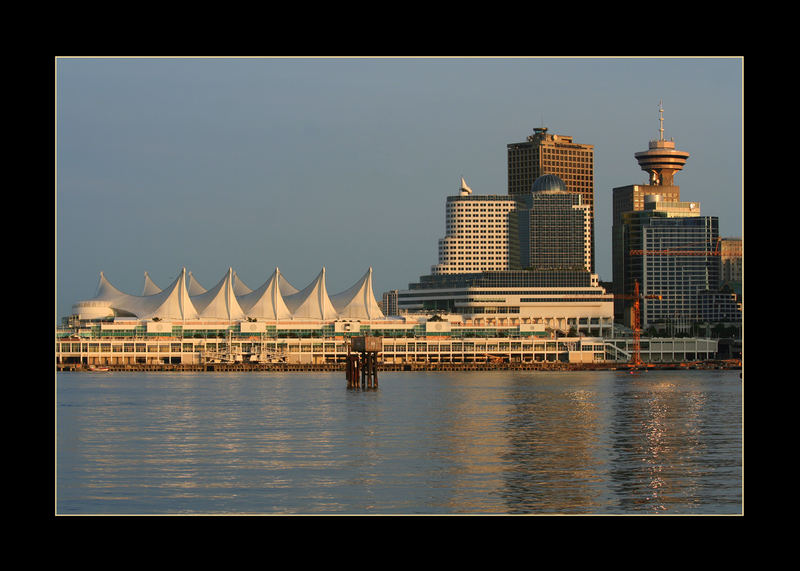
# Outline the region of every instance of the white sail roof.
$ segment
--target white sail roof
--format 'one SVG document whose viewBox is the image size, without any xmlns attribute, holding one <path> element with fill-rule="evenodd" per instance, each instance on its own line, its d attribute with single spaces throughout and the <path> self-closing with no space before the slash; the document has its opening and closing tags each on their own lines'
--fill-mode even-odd
<svg viewBox="0 0 800 571">
<path fill-rule="evenodd" d="M 291 313 L 286 304 L 281 293 L 279 285 L 281 276 L 279 269 L 277 267 L 270 278 L 260 287 L 247 294 L 239 296 L 237 298 L 241 308 L 248 317 L 253 318 L 276 319 L 288 319 L 292 317 Z"/>
<path fill-rule="evenodd" d="M 228 271 L 218 284 L 204 293 L 196 296 L 192 296 L 191 300 L 197 310 L 199 317 L 204 318 L 231 320 L 237 320 L 244 319 L 245 316 L 236 298 L 233 288 L 233 271 L 230 267 Z"/>
<path fill-rule="evenodd" d="M 80 311 L 98 318 L 114 315 L 136 317 L 140 319 L 185 320 L 201 319 L 234 321 L 248 318 L 265 319 L 305 319 L 322 320 L 342 318 L 371 320 L 385 318 L 374 296 L 371 267 L 353 286 L 338 294 L 329 296 L 326 284 L 326 272 L 325 267 L 310 284 L 301 291 L 291 285 L 277 267 L 266 282 L 256 290 L 250 290 L 230 268 L 217 285 L 207 291 L 183 267 L 178 277 L 166 288 L 160 290 L 145 271 L 144 296 L 126 294 L 111 284 L 101 271 L 95 297 L 75 304 Z"/>
<path fill-rule="evenodd" d="M 279 274 L 278 283 L 279 288 L 281 293 L 284 297 L 297 293 L 299 290 L 286 280 L 283 274 Z"/>
<path fill-rule="evenodd" d="M 181 320 L 197 318 L 197 313 L 192 304 L 185 286 L 185 281 L 186 272 L 184 268 L 170 286 L 151 295 L 137 296 L 127 294 L 114 287 L 101 271 L 97 294 L 91 301 L 105 301 L 120 315 L 132 315 L 141 319 L 157 317 L 161 319 L 174 319 Z"/>
<path fill-rule="evenodd" d="M 355 284 L 350 288 L 338 294 L 331 296 L 330 299 L 336 310 L 339 318 L 372 319 L 379 319 L 385 317 L 374 297 L 372 282 L 372 268 L 370 267 L 366 274 Z"/>
<path fill-rule="evenodd" d="M 241 279 L 235 271 L 233 271 L 233 286 L 234 294 L 238 297 L 251 293 L 253 290 L 246 285 Z"/>
<path fill-rule="evenodd" d="M 190 296 L 196 296 L 204 293 L 208 290 L 199 284 L 199 283 L 193 275 L 191 271 L 188 274 L 188 280 L 187 287 Z"/>
<path fill-rule="evenodd" d="M 323 267 L 315 280 L 308 286 L 301 291 L 285 297 L 285 301 L 292 314 L 293 318 L 318 319 L 332 319 L 337 317 L 337 313 L 328 296 L 325 281 L 325 268 Z"/>
<path fill-rule="evenodd" d="M 144 274 L 144 283 L 143 290 L 141 295 L 146 296 L 156 294 L 162 291 L 151 279 L 147 271 Z"/>
<path fill-rule="evenodd" d="M 190 299 L 186 284 L 186 271 L 183 267 L 180 274 L 172 284 L 157 294 L 139 297 L 130 305 L 124 308 L 140 318 L 152 318 L 156 317 L 162 320 L 179 320 L 198 319 L 198 314 Z"/>
<path fill-rule="evenodd" d="M 122 297 L 134 297 L 126 294 L 115 287 L 109 282 L 101 270 L 97 290 L 94 298 L 91 299 L 94 301 L 107 301 L 111 302 Z"/>
</svg>

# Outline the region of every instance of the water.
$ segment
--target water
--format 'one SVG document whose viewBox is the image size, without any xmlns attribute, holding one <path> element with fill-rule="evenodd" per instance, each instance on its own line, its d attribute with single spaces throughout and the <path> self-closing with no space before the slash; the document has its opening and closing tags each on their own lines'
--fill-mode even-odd
<svg viewBox="0 0 800 571">
<path fill-rule="evenodd" d="M 381 373 L 378 391 L 347 391 L 344 373 L 151 373 L 65 373 L 57 375 L 57 475 L 55 509 L 57 514 L 742 514 L 742 382 L 738 371 L 584 372 L 505 372 Z"/>
</svg>

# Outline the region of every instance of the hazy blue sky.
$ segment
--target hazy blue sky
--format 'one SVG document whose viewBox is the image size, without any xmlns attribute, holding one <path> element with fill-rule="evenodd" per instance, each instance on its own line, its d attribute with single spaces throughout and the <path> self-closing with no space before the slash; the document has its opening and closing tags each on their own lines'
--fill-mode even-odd
<svg viewBox="0 0 800 571">
<path fill-rule="evenodd" d="M 302 289 L 326 266 L 329 294 L 347 289 L 372 265 L 376 298 L 387 289 L 404 289 L 437 262 L 437 240 L 445 234 L 445 196 L 457 193 L 462 175 L 476 194 L 507 194 L 506 144 L 523 141 L 538 125 L 595 147 L 596 266 L 601 279 L 611 281 L 611 188 L 648 181 L 633 157 L 658 135 L 658 104 L 663 99 L 665 135 L 691 155 L 684 170 L 675 176 L 683 199 L 700 201 L 703 215 L 719 216 L 722 236 L 742 236 L 742 170 L 743 60 L 739 58 L 580 59 L 496 58 L 476 59 L 271 59 L 115 59 L 63 58 L 56 60 L 57 164 L 56 207 L 57 319 L 68 314 L 73 302 L 94 297 L 100 271 L 119 289 L 139 296 L 145 270 L 161 288 L 170 284 L 184 266 L 207 288 L 214 286 L 231 266 L 252 289 L 261 285 L 277 266 L 292 284 Z"/>
</svg>

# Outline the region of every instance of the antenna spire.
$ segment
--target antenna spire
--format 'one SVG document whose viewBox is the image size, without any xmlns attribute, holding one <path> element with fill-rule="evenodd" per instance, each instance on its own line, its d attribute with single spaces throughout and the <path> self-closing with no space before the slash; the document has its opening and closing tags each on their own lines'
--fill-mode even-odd
<svg viewBox="0 0 800 571">
<path fill-rule="evenodd" d="M 663 117 L 663 100 L 660 100 L 659 107 L 659 121 L 660 125 L 659 130 L 659 140 L 663 141 L 664 140 Z"/>
</svg>

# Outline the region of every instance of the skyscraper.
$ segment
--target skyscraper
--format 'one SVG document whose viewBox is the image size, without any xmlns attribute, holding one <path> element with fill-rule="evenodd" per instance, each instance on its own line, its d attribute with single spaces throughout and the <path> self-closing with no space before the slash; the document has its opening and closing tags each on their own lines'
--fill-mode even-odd
<svg viewBox="0 0 800 571">
<path fill-rule="evenodd" d="M 587 207 L 590 221 L 591 251 L 589 270 L 594 274 L 594 242 L 594 145 L 575 143 L 572 137 L 548 133 L 547 127 L 534 128 L 533 135 L 528 136 L 526 142 L 507 144 L 508 166 L 508 194 L 517 197 L 523 196 L 531 191 L 534 181 L 545 174 L 557 175 L 566 184 L 566 191 L 580 195 L 582 203 Z"/>
<path fill-rule="evenodd" d="M 683 168 L 689 156 L 688 152 L 677 150 L 673 139 L 664 139 L 663 108 L 660 102 L 659 109 L 659 137 L 649 142 L 647 151 L 638 152 L 634 155 L 641 169 L 647 173 L 649 178 L 648 184 L 622 186 L 613 189 L 612 216 L 612 276 L 615 294 L 633 294 L 633 284 L 626 281 L 626 265 L 629 260 L 629 255 L 625 250 L 623 237 L 624 229 L 623 214 L 633 211 L 643 211 L 645 207 L 645 195 L 659 195 L 664 203 L 678 203 L 680 199 L 680 187 L 674 184 L 674 174 Z M 625 302 L 618 298 L 615 302 L 615 319 L 623 321 Z"/>
<path fill-rule="evenodd" d="M 624 245 L 626 256 L 624 283 L 626 288 L 638 281 L 643 298 L 641 305 L 641 324 L 643 328 L 655 325 L 675 330 L 687 330 L 694 323 L 705 319 L 700 309 L 702 293 L 719 291 L 720 282 L 719 259 L 714 248 L 719 238 L 717 217 L 700 215 L 699 203 L 687 202 L 663 203 L 658 195 L 647 195 L 644 210 L 624 213 Z M 629 326 L 631 321 L 626 309 L 624 323 Z M 627 309 L 632 306 L 632 300 L 625 303 Z"/>
<path fill-rule="evenodd" d="M 439 240 L 438 263 L 431 268 L 433 275 L 508 270 L 510 266 L 509 251 L 509 216 L 516 206 L 515 198 L 504 195 L 474 195 L 462 177 L 459 195 L 448 196 L 446 200 L 446 236 Z"/>
<path fill-rule="evenodd" d="M 587 206 L 583 205 L 581 195 L 567 192 L 565 183 L 557 176 L 549 174 L 538 178 L 533 184 L 532 191 L 519 199 L 516 212 L 517 222 L 516 228 L 518 251 L 515 261 L 520 268 L 543 270 L 584 268 L 588 273 L 591 255 L 591 236 L 589 232 L 591 224 Z"/>
</svg>

